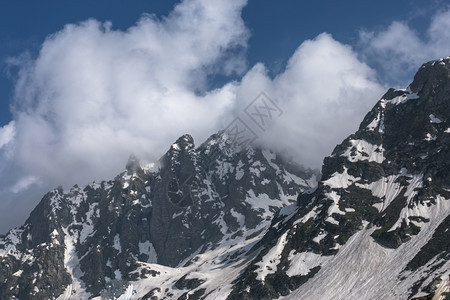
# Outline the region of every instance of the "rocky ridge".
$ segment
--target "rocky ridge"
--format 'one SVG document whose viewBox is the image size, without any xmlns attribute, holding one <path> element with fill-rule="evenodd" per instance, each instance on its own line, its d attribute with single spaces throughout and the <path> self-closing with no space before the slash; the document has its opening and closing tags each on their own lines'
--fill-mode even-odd
<svg viewBox="0 0 450 300">
<path fill-rule="evenodd" d="M 188 135 L 181 136 L 160 160 L 159 166 L 142 168 L 137 158 L 131 156 L 124 172 L 113 180 L 90 184 L 84 187 L 75 186 L 69 190 L 56 189 L 48 193 L 33 211 L 23 227 L 12 230 L 0 240 L 0 299 L 69 299 L 81 299 L 91 297 L 118 295 L 125 292 L 129 283 L 159 277 L 167 281 L 165 274 L 171 274 L 172 285 L 178 292 L 158 290 L 159 295 L 181 295 L 207 281 L 203 278 L 185 279 L 189 269 L 203 272 L 198 264 L 206 264 L 212 267 L 225 266 L 246 257 L 246 249 L 265 233 L 274 213 L 282 207 L 295 202 L 298 193 L 317 184 L 316 173 L 285 161 L 281 157 L 270 151 L 250 147 L 239 152 L 228 145 L 222 134 L 215 134 L 196 149 L 192 137 Z M 150 292 L 144 288 L 137 290 L 133 297 L 142 296 Z M 213 257 L 204 253 L 214 253 Z"/>
<path fill-rule="evenodd" d="M 229 299 L 274 299 L 284 295 L 289 299 L 317 299 L 318 294 L 324 299 L 409 299 L 415 295 L 431 292 L 432 282 L 448 276 L 450 248 L 449 230 L 450 194 L 450 57 L 424 64 L 417 73 L 412 84 L 405 90 L 390 89 L 366 116 L 355 134 L 351 135 L 335 148 L 331 156 L 325 158 L 322 170 L 323 176 L 316 189 L 299 195 L 296 208 L 291 211 L 284 209 L 273 221 L 268 233 L 259 244 L 262 250 L 258 256 L 237 280 Z"/>
</svg>

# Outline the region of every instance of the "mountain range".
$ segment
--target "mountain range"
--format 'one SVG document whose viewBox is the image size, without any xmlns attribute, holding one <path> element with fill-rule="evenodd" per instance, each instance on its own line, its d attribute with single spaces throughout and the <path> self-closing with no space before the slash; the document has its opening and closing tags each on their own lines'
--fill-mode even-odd
<svg viewBox="0 0 450 300">
<path fill-rule="evenodd" d="M 308 299 L 429 299 L 449 293 L 450 252 L 450 56 L 423 64 L 407 89 L 389 89 L 362 121 L 358 130 L 336 146 L 330 156 L 324 158 L 322 171 L 307 169 L 271 150 L 252 145 L 243 149 L 232 147 L 223 132 L 216 133 L 197 147 L 189 134 L 181 136 L 157 163 L 141 166 L 138 158 L 131 156 L 123 172 L 112 180 L 64 189 L 58 188 L 46 194 L 23 225 L 0 237 L 0 299 Z"/>
</svg>

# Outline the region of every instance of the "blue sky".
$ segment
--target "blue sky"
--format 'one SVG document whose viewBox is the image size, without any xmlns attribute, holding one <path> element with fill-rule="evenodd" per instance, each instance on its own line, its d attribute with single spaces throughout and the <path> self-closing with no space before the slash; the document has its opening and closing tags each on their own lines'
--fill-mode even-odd
<svg viewBox="0 0 450 300">
<path fill-rule="evenodd" d="M 241 117 L 245 108 L 259 93 L 264 92 L 277 102 L 283 113 L 268 131 L 257 131 L 259 144 L 287 152 L 297 161 L 309 167 L 320 167 L 322 159 L 332 151 L 333 147 L 354 130 L 367 112 L 390 86 L 406 87 L 421 64 L 429 60 L 450 55 L 450 2 L 440 0 L 356 1 L 232 0 L 190 0 L 180 1 L 126 1 L 1 1 L 0 9 L 0 213 L 0 228 L 0 232 L 22 223 L 26 216 L 46 191 L 60 185 L 66 187 L 111 178 L 122 170 L 129 155 L 133 152 L 146 163 L 157 161 L 173 141 L 186 132 L 192 134 L 198 144 L 213 133 L 227 126 L 236 116 Z"/>
<path fill-rule="evenodd" d="M 313 38 L 323 32 L 329 32 L 338 40 L 356 47 L 358 34 L 361 29 L 374 30 L 385 27 L 395 20 L 405 21 L 421 34 L 428 25 L 431 15 L 445 6 L 446 1 L 413 0 L 385 1 L 359 1 L 355 0 L 341 1 L 307 1 L 285 0 L 281 1 L 267 0 L 250 0 L 243 10 L 243 18 L 251 33 L 247 55 L 249 66 L 261 61 L 274 73 L 280 70 L 302 41 Z M 26 52 L 36 55 L 42 43 L 47 36 L 60 30 L 68 23 L 76 23 L 92 18 L 102 21 L 112 21 L 114 28 L 124 30 L 134 24 L 142 13 L 150 13 L 159 16 L 167 15 L 177 2 L 172 0 L 138 0 L 131 3 L 122 1 L 44 1 L 0 1 L 0 57 L 1 63 L 0 84 L 0 125 L 6 125 L 12 118 L 9 108 L 9 104 L 15 80 L 9 73 L 14 71 L 5 66 L 5 58 L 14 57 Z"/>
</svg>

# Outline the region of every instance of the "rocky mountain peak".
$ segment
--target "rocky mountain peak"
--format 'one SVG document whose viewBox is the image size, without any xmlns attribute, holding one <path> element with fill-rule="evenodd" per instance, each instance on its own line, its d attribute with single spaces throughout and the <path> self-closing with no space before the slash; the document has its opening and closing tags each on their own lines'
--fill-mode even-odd
<svg viewBox="0 0 450 300">
<path fill-rule="evenodd" d="M 293 291 L 291 299 L 317 299 L 317 295 L 330 299 L 366 299 L 369 293 L 373 299 L 393 298 L 408 299 L 420 292 L 428 292 L 432 279 L 422 274 L 433 273 L 435 278 L 445 276 L 449 266 L 450 242 L 448 230 L 450 206 L 450 70 L 450 57 L 423 64 L 412 83 L 407 89 L 390 89 L 365 117 L 358 130 L 336 146 L 332 154 L 324 159 L 322 178 L 314 192 L 301 193 L 298 198 L 296 210 L 275 217 L 270 230 L 260 243 L 266 246 L 238 281 L 231 295 L 231 299 L 260 299 L 264 294 L 268 300 L 287 295 Z M 362 290 L 356 282 L 378 282 L 373 285 L 365 285 Z M 387 293 L 377 290 L 379 286 L 390 287 Z M 377 275 L 385 273 L 386 268 L 390 269 L 389 276 Z"/>
<path fill-rule="evenodd" d="M 188 134 L 184 134 L 176 140 L 176 142 L 171 146 L 177 148 L 178 147 L 183 150 L 187 151 L 191 150 L 195 148 L 194 140 L 192 136 Z"/>
<path fill-rule="evenodd" d="M 435 88 L 437 87 L 444 88 L 448 93 L 449 89 L 450 75 L 450 57 L 446 57 L 423 64 L 419 69 L 415 76 L 413 81 L 410 86 L 411 90 L 415 93 L 420 94 L 426 94 L 433 97 L 428 100 L 440 100 L 438 95 L 443 95 L 443 91 L 436 91 Z"/>
</svg>

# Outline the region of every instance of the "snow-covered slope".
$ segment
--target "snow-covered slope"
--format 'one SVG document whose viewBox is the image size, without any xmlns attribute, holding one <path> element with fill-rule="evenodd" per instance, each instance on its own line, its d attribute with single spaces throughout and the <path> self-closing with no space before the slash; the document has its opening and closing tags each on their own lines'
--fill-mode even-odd
<svg viewBox="0 0 450 300">
<path fill-rule="evenodd" d="M 287 214 L 282 215 L 286 208 L 275 218 L 268 233 L 259 244 L 261 252 L 238 279 L 229 299 L 272 299 L 284 296 L 288 299 L 409 299 L 415 296 L 431 293 L 437 282 L 448 278 L 450 271 L 450 115 L 450 57 L 422 65 L 413 82 L 406 90 L 390 89 L 367 115 L 356 133 L 350 136 L 335 148 L 331 156 L 324 159 L 323 176 L 316 190 L 299 195 L 297 207 Z"/>
</svg>

